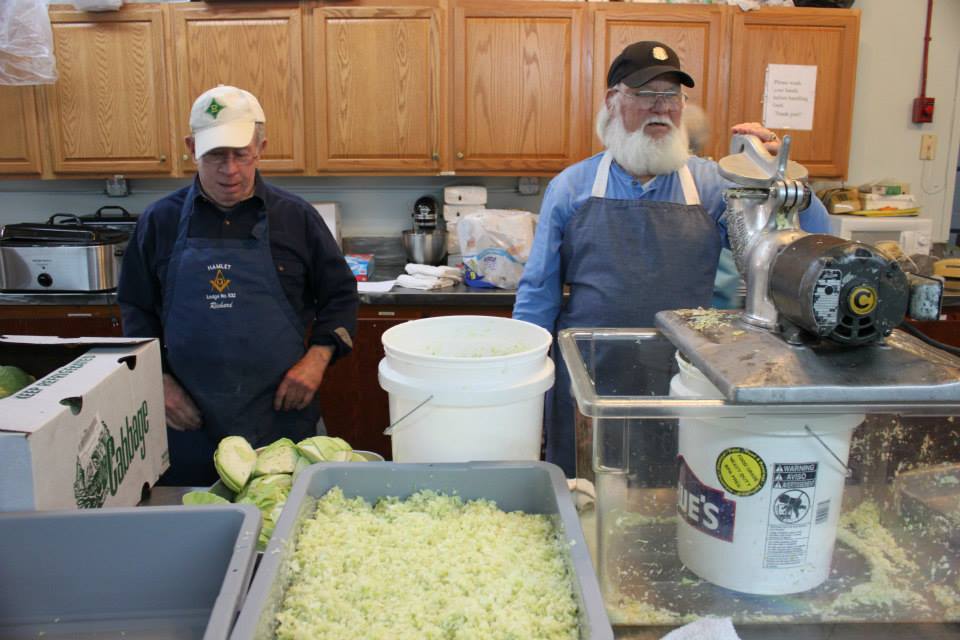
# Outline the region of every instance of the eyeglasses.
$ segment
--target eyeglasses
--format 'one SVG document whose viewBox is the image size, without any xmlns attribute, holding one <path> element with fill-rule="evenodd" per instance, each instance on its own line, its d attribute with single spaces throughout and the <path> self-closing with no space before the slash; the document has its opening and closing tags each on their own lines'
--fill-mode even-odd
<svg viewBox="0 0 960 640">
<path fill-rule="evenodd" d="M 223 166 L 232 158 L 237 165 L 243 166 L 247 166 L 251 164 L 259 158 L 259 154 L 250 151 L 246 149 L 231 150 L 217 149 L 204 154 L 201 158 L 202 161 L 216 166 Z"/>
<path fill-rule="evenodd" d="M 620 93 L 633 101 L 638 106 L 643 109 L 653 109 L 656 105 L 658 101 L 662 101 L 662 105 L 669 111 L 677 111 L 686 100 L 688 96 L 680 92 L 668 91 L 661 92 L 653 91 L 627 91 L 620 89 L 615 89 Z"/>
</svg>

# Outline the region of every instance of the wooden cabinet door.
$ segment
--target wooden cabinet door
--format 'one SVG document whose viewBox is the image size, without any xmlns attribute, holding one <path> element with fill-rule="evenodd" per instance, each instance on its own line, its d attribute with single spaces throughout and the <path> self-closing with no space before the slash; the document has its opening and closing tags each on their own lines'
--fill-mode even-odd
<svg viewBox="0 0 960 640">
<path fill-rule="evenodd" d="M 453 168 L 458 171 L 527 173 L 554 173 L 582 158 L 585 152 L 583 100 L 583 79 L 588 76 L 584 22 L 585 4 L 542 2 L 496 2 L 488 0 L 457 0 L 454 4 L 453 69 Z"/>
<path fill-rule="evenodd" d="M 695 80 L 694 88 L 683 88 L 690 102 L 706 110 L 714 135 L 703 155 L 723 156 L 729 144 L 729 136 L 725 135 L 725 102 L 721 99 L 725 92 L 728 48 L 724 44 L 729 13 L 721 6 L 638 5 L 606 4 L 594 8 L 593 62 L 591 106 L 594 118 L 606 94 L 606 76 L 611 63 L 625 47 L 635 42 L 646 40 L 661 41 L 675 50 L 680 59 L 682 68 Z M 594 135 L 592 145 L 593 153 L 603 150 L 602 144 Z"/>
<path fill-rule="evenodd" d="M 816 89 L 812 131 L 778 129 L 779 135 L 790 134 L 793 140 L 790 158 L 806 166 L 812 176 L 845 178 L 848 166 L 859 31 L 859 10 L 771 8 L 755 12 L 735 12 L 733 19 L 728 125 L 748 121 L 763 122 L 765 78 L 768 64 L 816 65 Z"/>
<path fill-rule="evenodd" d="M 4 133 L 0 138 L 0 174 L 40 174 L 41 168 L 36 106 L 34 96 L 34 88 L 30 86 L 0 86 L 0 122 L 4 123 Z"/>
<path fill-rule="evenodd" d="M 377 372 L 380 360 L 385 356 L 380 337 L 387 329 L 412 319 L 422 317 L 418 311 L 383 307 L 361 307 L 357 331 L 352 352 L 344 358 L 334 363 L 327 371 L 320 389 L 321 405 L 328 435 L 341 437 L 357 449 L 375 451 L 390 460 L 392 454 L 390 438 L 382 432 L 390 423 L 389 416 L 388 395 L 379 385 Z"/>
<path fill-rule="evenodd" d="M 404 171 L 438 172 L 446 145 L 441 143 L 441 131 L 445 130 L 446 113 L 444 60 L 442 54 L 442 13 L 438 2 L 388 6 L 378 1 L 376 8 L 352 2 L 349 6 L 322 6 L 312 10 L 307 62 L 312 84 L 314 134 L 318 171 L 323 172 L 385 172 Z"/>
<path fill-rule="evenodd" d="M 44 85 L 45 110 L 51 138 L 53 171 L 57 173 L 169 173 L 173 167 L 170 155 L 169 97 L 164 39 L 164 22 L 161 8 L 132 6 L 120 11 L 100 14 L 57 9 L 50 12 L 59 79 L 54 85 Z"/>
<path fill-rule="evenodd" d="M 220 84 L 236 86 L 251 92 L 257 97 L 265 113 L 267 146 L 260 162 L 260 169 L 265 172 L 302 173 L 306 167 L 305 158 L 304 110 L 300 11 L 297 5 L 266 8 L 244 6 L 183 4 L 171 6 L 176 55 L 177 89 L 176 110 L 178 141 L 189 135 L 189 113 L 194 100 L 205 91 Z M 178 153 L 181 171 L 195 171 L 194 159 L 183 150 Z"/>
</svg>

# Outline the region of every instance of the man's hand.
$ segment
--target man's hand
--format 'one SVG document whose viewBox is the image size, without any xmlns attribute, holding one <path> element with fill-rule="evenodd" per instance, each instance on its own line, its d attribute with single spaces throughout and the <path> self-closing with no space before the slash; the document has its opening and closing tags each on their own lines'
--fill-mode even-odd
<svg viewBox="0 0 960 640">
<path fill-rule="evenodd" d="M 202 425 L 202 416 L 194 401 L 173 376 L 165 373 L 163 379 L 164 399 L 167 425 L 173 429 L 180 431 L 190 431 L 199 429 Z"/>
<path fill-rule="evenodd" d="M 781 145 L 781 141 L 776 133 L 764 127 L 761 123 L 752 122 L 734 125 L 731 130 L 733 134 L 740 134 L 753 135 L 759 138 L 768 152 L 775 156 L 778 153 Z"/>
<path fill-rule="evenodd" d="M 312 401 L 322 381 L 326 369 L 334 353 L 334 347 L 325 345 L 313 345 L 307 352 L 294 366 L 289 369 L 278 387 L 274 400 L 274 409 L 278 411 L 301 410 L 307 407 Z"/>
</svg>

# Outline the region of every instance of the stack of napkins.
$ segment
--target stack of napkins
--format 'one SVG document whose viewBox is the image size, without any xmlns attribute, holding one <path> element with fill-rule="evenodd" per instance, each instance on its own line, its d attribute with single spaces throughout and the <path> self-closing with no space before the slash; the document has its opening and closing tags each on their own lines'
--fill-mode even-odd
<svg viewBox="0 0 960 640">
<path fill-rule="evenodd" d="M 454 286 L 462 280 L 462 276 L 460 270 L 454 267 L 444 266 L 435 266 L 409 263 L 405 267 L 406 274 L 402 274 L 396 279 L 396 284 L 403 287 L 425 290 L 439 289 Z"/>
</svg>

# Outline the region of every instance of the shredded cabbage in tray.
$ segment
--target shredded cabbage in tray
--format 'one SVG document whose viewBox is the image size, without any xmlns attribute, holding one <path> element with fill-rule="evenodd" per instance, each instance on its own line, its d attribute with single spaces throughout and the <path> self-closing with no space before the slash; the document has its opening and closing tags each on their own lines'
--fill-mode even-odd
<svg viewBox="0 0 960 640">
<path fill-rule="evenodd" d="M 465 502 L 460 498 L 423 490 L 402 501 L 393 497 L 380 499 L 374 507 L 361 498 L 347 499 L 338 486 L 319 499 L 315 516 L 304 523 L 291 564 L 291 580 L 278 616 L 278 639 L 328 638 L 411 639 L 578 639 L 578 611 L 572 588 L 572 577 L 564 557 L 568 550 L 549 517 L 518 512 L 504 513 L 490 499 Z"/>
</svg>

